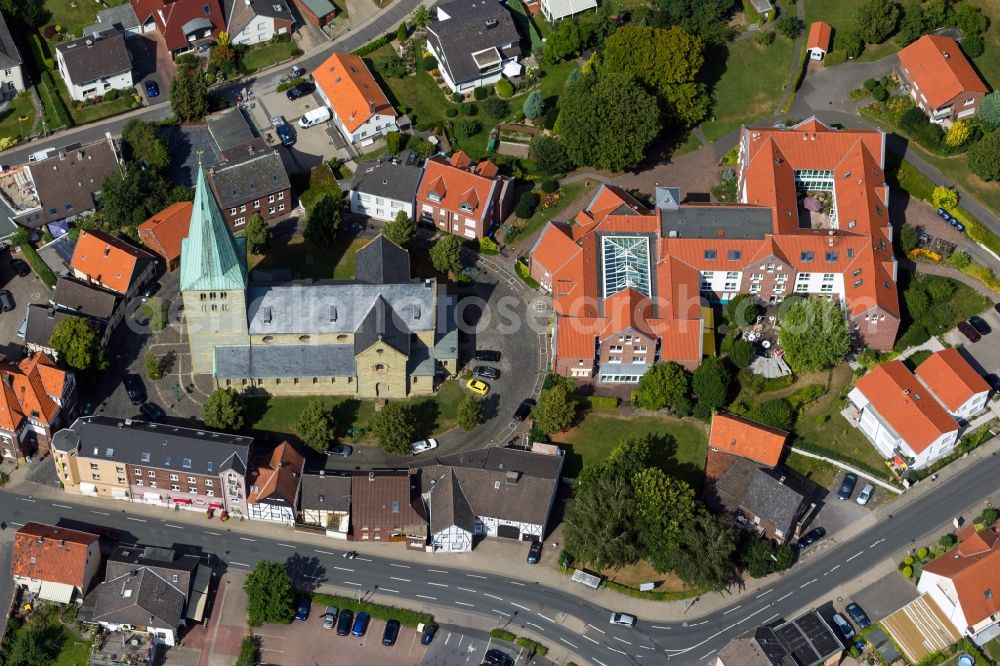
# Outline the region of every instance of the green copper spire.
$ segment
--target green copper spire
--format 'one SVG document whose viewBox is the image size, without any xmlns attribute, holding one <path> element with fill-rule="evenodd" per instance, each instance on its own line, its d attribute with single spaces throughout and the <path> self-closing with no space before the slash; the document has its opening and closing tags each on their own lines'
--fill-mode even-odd
<svg viewBox="0 0 1000 666">
<path fill-rule="evenodd" d="M 212 291 L 245 290 L 247 279 L 245 241 L 234 237 L 224 219 L 216 201 L 206 182 L 200 157 L 191 220 L 187 237 L 181 241 L 180 291 Z"/>
</svg>

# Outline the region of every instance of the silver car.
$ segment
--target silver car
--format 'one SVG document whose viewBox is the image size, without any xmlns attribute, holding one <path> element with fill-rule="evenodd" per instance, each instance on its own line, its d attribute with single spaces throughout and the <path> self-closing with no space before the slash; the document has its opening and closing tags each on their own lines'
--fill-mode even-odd
<svg viewBox="0 0 1000 666">
<path fill-rule="evenodd" d="M 324 629 L 331 629 L 335 627 L 337 617 L 339 612 L 337 607 L 328 606 L 322 617 L 323 621 L 322 625 Z"/>
<path fill-rule="evenodd" d="M 875 489 L 872 483 L 867 483 L 863 488 L 856 499 L 856 502 L 860 505 L 866 505 L 870 500 L 874 493 Z"/>
<path fill-rule="evenodd" d="M 610 620 L 611 624 L 630 627 L 634 627 L 636 623 L 636 617 L 632 615 L 623 613 L 611 613 Z"/>
</svg>

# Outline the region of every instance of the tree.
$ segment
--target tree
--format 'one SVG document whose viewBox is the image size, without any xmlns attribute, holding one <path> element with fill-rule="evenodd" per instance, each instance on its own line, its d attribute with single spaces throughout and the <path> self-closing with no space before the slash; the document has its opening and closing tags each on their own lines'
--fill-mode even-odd
<svg viewBox="0 0 1000 666">
<path fill-rule="evenodd" d="M 265 223 L 260 213 L 255 212 L 248 221 L 244 230 L 244 234 L 247 241 L 247 251 L 251 254 L 260 255 L 265 251 L 270 241 L 271 233 L 270 227 Z"/>
<path fill-rule="evenodd" d="M 537 134 L 531 141 L 529 148 L 529 158 L 535 165 L 538 171 L 547 175 L 551 175 L 568 172 L 572 165 L 561 142 L 555 138 L 544 134 Z"/>
<path fill-rule="evenodd" d="M 461 137 L 470 138 L 474 136 L 480 132 L 482 128 L 482 123 L 474 119 L 466 118 L 455 123 L 455 129 Z"/>
<path fill-rule="evenodd" d="M 969 137 L 971 132 L 969 123 L 966 121 L 957 121 L 945 132 L 945 142 L 948 147 L 957 148 L 965 144 Z"/>
<path fill-rule="evenodd" d="M 423 29 L 430 25 L 433 19 L 430 13 L 425 5 L 421 4 L 414 9 L 410 16 L 411 22 L 416 29 Z"/>
<path fill-rule="evenodd" d="M 405 77 L 408 73 L 406 64 L 400 56 L 396 54 L 390 54 L 379 58 L 375 62 L 375 68 L 383 77 L 399 79 Z"/>
<path fill-rule="evenodd" d="M 539 197 L 537 193 L 529 190 L 522 193 L 515 208 L 514 213 L 518 218 L 527 219 L 533 216 L 539 203 Z"/>
<path fill-rule="evenodd" d="M 210 103 L 208 87 L 204 72 L 197 66 L 189 67 L 183 66 L 177 68 L 177 72 L 170 86 L 170 102 L 174 114 L 180 121 L 184 122 L 201 119 L 210 111 Z"/>
<path fill-rule="evenodd" d="M 497 97 L 490 97 L 485 100 L 481 104 L 484 114 L 490 118 L 499 120 L 506 117 L 509 112 L 509 106 L 506 101 Z"/>
<path fill-rule="evenodd" d="M 571 425 L 576 413 L 576 403 L 569 391 L 562 382 L 541 392 L 537 403 L 533 408 L 531 414 L 536 430 L 546 435 L 567 430 Z"/>
<path fill-rule="evenodd" d="M 495 85 L 495 90 L 498 96 L 505 99 L 509 98 L 513 95 L 514 91 L 513 85 L 505 79 L 499 79 Z"/>
<path fill-rule="evenodd" d="M 952 12 L 952 17 L 955 25 L 962 33 L 963 37 L 962 48 L 966 47 L 965 39 L 973 35 L 979 36 L 986 32 L 990 24 L 989 18 L 982 12 L 981 8 L 966 2 L 961 2 L 955 6 Z"/>
<path fill-rule="evenodd" d="M 152 380 L 158 380 L 162 378 L 163 374 L 163 363 L 162 358 L 152 351 L 147 351 L 144 355 L 144 367 L 146 376 Z"/>
<path fill-rule="evenodd" d="M 234 666 L 255 666 L 259 661 L 259 638 L 251 633 L 248 633 L 241 641 L 239 653 Z"/>
<path fill-rule="evenodd" d="M 969 57 L 976 58 L 982 55 L 985 51 L 985 43 L 982 35 L 976 34 L 971 34 L 965 37 L 964 37 L 961 43 L 961 47 Z"/>
<path fill-rule="evenodd" d="M 442 273 L 455 274 L 459 273 L 464 267 L 461 254 L 461 245 L 462 241 L 459 237 L 449 234 L 438 240 L 432 247 L 429 253 L 433 267 L 438 271 Z"/>
<path fill-rule="evenodd" d="M 142 306 L 141 310 L 142 316 L 147 318 L 149 329 L 155 332 L 162 331 L 166 326 L 168 314 L 166 305 L 159 296 L 154 296 L 149 298 Z"/>
<path fill-rule="evenodd" d="M 304 232 L 305 239 L 321 247 L 327 248 L 331 246 L 335 240 L 342 219 L 341 202 L 339 196 L 328 194 L 320 199 L 308 212 Z"/>
<path fill-rule="evenodd" d="M 294 614 L 294 593 L 292 580 L 285 565 L 276 561 L 260 560 L 245 580 L 243 588 L 247 596 L 247 613 L 249 625 L 253 627 L 267 623 L 290 624 Z"/>
<path fill-rule="evenodd" d="M 387 452 L 401 455 L 409 452 L 409 448 L 416 426 L 415 418 L 412 412 L 403 404 L 396 402 L 387 402 L 375 415 L 372 421 L 371 430 L 378 441 L 381 448 Z"/>
<path fill-rule="evenodd" d="M 796 373 L 810 372 L 834 366 L 841 361 L 850 348 L 850 332 L 846 320 L 839 303 L 824 298 L 796 299 L 788 309 L 781 323 L 779 337 L 781 344 L 785 351 L 785 359 Z"/>
<path fill-rule="evenodd" d="M 466 394 L 459 404 L 457 412 L 457 417 L 458 425 L 465 431 L 470 431 L 480 424 L 484 422 L 485 416 L 482 405 L 481 400 L 471 394 Z"/>
<path fill-rule="evenodd" d="M 901 46 L 906 46 L 915 41 L 925 33 L 925 18 L 923 12 L 923 4 L 922 0 L 909 0 L 905 6 L 903 13 L 903 17 L 899 25 L 899 29 L 895 37 L 896 42 Z"/>
<path fill-rule="evenodd" d="M 933 205 L 940 208 L 951 209 L 955 208 L 959 202 L 958 193 L 952 188 L 944 186 L 936 186 L 933 191 L 932 196 Z"/>
<path fill-rule="evenodd" d="M 45 629 L 41 625 L 29 624 L 24 626 L 16 633 L 6 662 L 7 666 L 46 666 L 53 663 L 53 646 L 45 639 Z"/>
<path fill-rule="evenodd" d="M 526 118 L 530 120 L 534 120 L 543 114 L 545 110 L 545 104 L 543 94 L 538 90 L 530 92 L 523 105 L 522 109 Z"/>
<path fill-rule="evenodd" d="M 298 417 L 295 428 L 295 432 L 306 446 L 320 453 L 325 453 L 334 439 L 336 423 L 335 424 L 332 407 L 320 399 L 315 399 L 308 402 Z"/>
<path fill-rule="evenodd" d="M 130 226 L 136 226 L 161 209 L 166 200 L 168 183 L 164 177 L 154 170 L 141 168 L 138 164 L 126 165 L 123 173 L 116 169 L 107 174 L 102 182 L 99 203 L 103 218 L 108 227 L 115 229 Z"/>
<path fill-rule="evenodd" d="M 900 231 L 900 248 L 904 254 L 907 254 L 918 246 L 919 242 L 918 232 L 914 226 L 908 223 L 904 223 Z"/>
<path fill-rule="evenodd" d="M 925 30 L 928 32 L 948 24 L 950 11 L 950 6 L 953 0 L 925 0 L 923 4 L 923 13 L 925 21 Z"/>
<path fill-rule="evenodd" d="M 597 568 L 625 565 L 635 561 L 640 556 L 634 496 L 629 478 L 610 465 L 587 465 L 580 475 L 573 499 L 568 504 L 564 520 L 566 547 L 576 558 Z"/>
<path fill-rule="evenodd" d="M 636 506 L 636 515 L 641 526 L 639 533 L 645 557 L 659 573 L 664 573 L 673 569 L 676 551 L 684 540 L 684 526 L 695 518 L 701 508 L 694 491 L 688 484 L 667 475 L 659 467 L 647 467 L 632 477 Z"/>
<path fill-rule="evenodd" d="M 101 334 L 95 323 L 82 317 L 67 317 L 55 325 L 48 344 L 56 353 L 59 360 L 71 369 L 84 373 L 94 373 L 106 369 L 108 364 L 105 355 L 105 351 L 101 341 Z"/>
<path fill-rule="evenodd" d="M 714 409 L 719 409 L 727 403 L 731 374 L 724 361 L 717 357 L 709 357 L 693 372 L 692 383 L 692 388 L 699 402 L 707 405 Z"/>
<path fill-rule="evenodd" d="M 689 378 L 687 372 L 679 365 L 670 361 L 652 366 L 641 378 L 635 392 L 635 404 L 641 408 L 654 411 L 668 407 L 673 408 L 684 400 L 689 392 Z"/>
<path fill-rule="evenodd" d="M 801 22 L 795 15 L 789 14 L 785 14 L 779 18 L 776 24 L 776 29 L 789 39 L 794 39 L 798 38 L 802 31 L 803 27 Z"/>
<path fill-rule="evenodd" d="M 405 211 L 400 210 L 397 214 L 394 220 L 385 225 L 383 232 L 386 238 L 403 248 L 406 249 L 415 237 L 418 229 L 416 221 L 410 218 Z"/>
<path fill-rule="evenodd" d="M 160 135 L 156 124 L 134 119 L 125 124 L 122 130 L 122 138 L 127 150 L 125 158 L 127 162 L 139 162 L 158 169 L 164 169 L 170 165 L 170 154 L 166 142 Z"/>
<path fill-rule="evenodd" d="M 860 32 L 854 27 L 848 27 L 839 37 L 839 47 L 843 49 L 848 59 L 859 58 L 865 47 L 865 41 Z"/>
<path fill-rule="evenodd" d="M 989 181 L 1000 180 L 1000 131 L 994 131 L 986 136 L 981 140 L 972 145 L 967 152 L 967 163 L 970 170 L 984 180 Z"/>
<path fill-rule="evenodd" d="M 732 567 L 731 560 L 736 545 L 734 529 L 730 518 L 726 516 L 714 516 L 705 512 L 701 512 L 686 525 L 681 546 L 676 553 L 673 570 L 689 585 L 703 586 L 716 591 L 724 590 L 732 579 Z"/>
<path fill-rule="evenodd" d="M 653 18 L 656 25 L 665 26 L 679 25 L 692 34 L 709 43 L 722 44 L 729 39 L 730 31 L 727 26 L 729 16 L 737 2 L 733 0 L 653 0 L 658 13 Z"/>
<path fill-rule="evenodd" d="M 235 68 L 236 60 L 236 54 L 233 48 L 229 44 L 225 44 L 220 41 L 210 50 L 208 65 L 209 65 L 209 71 L 216 72 L 221 72 L 224 76 L 228 76 Z"/>
<path fill-rule="evenodd" d="M 788 544 L 778 546 L 768 539 L 755 535 L 747 534 L 742 540 L 738 557 L 741 565 L 745 567 L 751 577 L 759 578 L 790 567 L 793 557 L 792 547 Z"/>
<path fill-rule="evenodd" d="M 754 348 L 750 343 L 742 338 L 738 338 L 733 341 L 728 355 L 734 366 L 738 369 L 747 368 L 753 360 L 754 356 Z"/>
<path fill-rule="evenodd" d="M 547 38 L 544 47 L 544 57 L 547 62 L 556 63 L 571 57 L 577 56 L 586 48 L 587 44 L 582 31 L 580 21 L 575 18 L 567 18 L 558 22 Z"/>
<path fill-rule="evenodd" d="M 407 39 L 407 25 L 404 19 L 398 26 L 395 38 L 397 42 L 402 43 Z"/>
<path fill-rule="evenodd" d="M 581 76 L 562 97 L 560 104 L 561 142 L 571 160 L 578 165 L 621 171 L 635 166 L 644 158 L 646 149 L 660 132 L 660 113 L 656 99 L 623 74 L 605 71 Z"/>
<path fill-rule="evenodd" d="M 1000 126 L 1000 92 L 991 92 L 985 96 L 980 104 L 978 112 L 979 118 L 990 128 L 995 128 Z"/>
<path fill-rule="evenodd" d="M 705 85 L 697 79 L 704 62 L 704 45 L 701 39 L 686 32 L 680 27 L 664 29 L 629 24 L 620 28 L 605 40 L 602 70 L 630 76 L 657 94 L 662 103 L 667 123 L 688 127 L 696 125 L 706 117 L 710 101 Z"/>
<path fill-rule="evenodd" d="M 245 406 L 241 395 L 235 389 L 231 388 L 218 388 L 210 395 L 203 407 L 203 419 L 207 427 L 225 431 L 236 431 L 242 428 L 245 418 Z"/>
<path fill-rule="evenodd" d="M 751 419 L 782 430 L 790 430 L 794 423 L 795 415 L 791 405 L 788 401 L 782 398 L 774 398 L 756 406 L 751 412 L 749 416 Z"/>
<path fill-rule="evenodd" d="M 402 137 L 401 133 L 397 131 L 398 132 L 389 132 L 385 134 L 386 151 L 388 155 L 396 155 L 400 152 L 402 141 Z"/>
<path fill-rule="evenodd" d="M 853 26 L 859 37 L 869 44 L 880 44 L 895 32 L 899 21 L 900 10 L 898 4 L 893 0 L 862 0 L 854 10 L 854 19 Z"/>
</svg>

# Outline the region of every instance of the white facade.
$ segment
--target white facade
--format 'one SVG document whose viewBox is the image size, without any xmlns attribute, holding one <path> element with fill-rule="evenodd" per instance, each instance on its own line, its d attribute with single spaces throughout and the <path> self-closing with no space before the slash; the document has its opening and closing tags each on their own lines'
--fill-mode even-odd
<svg viewBox="0 0 1000 666">
<path fill-rule="evenodd" d="M 133 625 L 104 622 L 98 622 L 101 626 L 106 628 L 109 632 L 126 631 L 135 631 L 148 634 L 154 638 L 155 642 L 169 646 L 175 646 L 175 634 L 176 628 L 158 626 L 154 623 L 143 627 L 137 627 Z"/>
<path fill-rule="evenodd" d="M 267 42 L 271 39 L 274 34 L 282 35 L 288 33 L 288 29 L 284 24 L 276 28 L 276 22 L 272 17 L 262 16 L 258 15 L 244 28 L 237 34 L 231 37 L 232 43 L 250 45 Z"/>
<path fill-rule="evenodd" d="M 25 90 L 24 78 L 21 65 L 19 65 L 5 69 L 0 69 L 0 99 L 18 94 Z"/>
<path fill-rule="evenodd" d="M 414 219 L 414 204 L 413 200 L 406 201 L 364 193 L 356 190 L 350 190 L 350 209 L 353 213 L 384 221 L 392 221 L 400 211 L 405 212 L 408 218 Z"/>
<path fill-rule="evenodd" d="M 131 69 L 91 81 L 74 81 L 70 78 L 63 54 L 57 48 L 56 53 L 57 66 L 72 99 L 78 101 L 84 101 L 92 97 L 103 95 L 112 90 L 132 89 L 134 83 Z"/>
<path fill-rule="evenodd" d="M 554 23 L 562 19 L 570 17 L 588 11 L 593 11 L 597 9 L 597 0 L 542 0 L 541 5 L 541 12 L 549 23 Z"/>
<path fill-rule="evenodd" d="M 822 49 L 817 47 L 809 48 L 809 53 L 810 59 L 815 60 L 821 60 L 826 56 L 826 51 Z"/>
<path fill-rule="evenodd" d="M 952 411 L 945 405 L 945 409 L 953 416 L 959 419 L 966 421 L 971 417 L 986 408 L 988 400 L 989 391 L 984 391 L 974 395 L 956 410 Z"/>
<path fill-rule="evenodd" d="M 284 523 L 284 524 L 293 525 L 295 521 L 295 517 L 293 509 L 288 506 L 261 502 L 248 505 L 248 518 L 255 520 Z"/>
<path fill-rule="evenodd" d="M 345 137 L 349 138 L 352 143 L 364 146 L 372 144 L 377 138 L 391 132 L 399 131 L 395 116 L 379 114 L 374 114 L 360 126 L 352 132 L 343 123 L 337 115 L 335 108 L 331 106 L 334 110 L 334 117 L 338 126 Z"/>
<path fill-rule="evenodd" d="M 454 82 L 444 64 L 446 61 L 436 49 L 432 40 L 428 40 L 425 45 L 439 64 L 438 72 L 452 92 L 468 92 L 479 86 L 494 86 L 503 76 L 503 69 L 506 64 L 512 62 L 517 62 L 518 57 L 502 58 L 498 65 L 480 73 L 478 77 L 465 81 Z M 500 47 L 504 50 L 512 49 L 515 44 L 507 44 Z"/>
<path fill-rule="evenodd" d="M 890 458 L 899 450 L 907 457 L 914 459 L 913 467 L 919 469 L 950 453 L 958 442 L 958 427 L 956 422 L 954 430 L 943 433 L 926 447 L 918 453 L 877 413 L 864 393 L 855 387 L 847 397 L 861 412 L 858 428 L 872 442 L 883 457 Z"/>
<path fill-rule="evenodd" d="M 918 593 L 927 594 L 931 599 L 946 616 L 951 623 L 961 635 L 973 636 L 997 623 L 989 616 L 972 626 L 968 623 L 953 580 L 932 572 L 922 572 L 917 587 Z"/>
<path fill-rule="evenodd" d="M 481 533 L 488 536 L 504 536 L 499 533 L 508 530 L 517 529 L 519 540 L 530 540 L 536 537 L 540 541 L 543 535 L 544 527 L 543 525 L 518 522 L 494 517 L 482 517 L 477 517 L 477 530 L 481 530 Z M 510 538 L 514 538 L 512 534 Z"/>
<path fill-rule="evenodd" d="M 431 545 L 439 552 L 468 552 L 472 550 L 473 542 L 473 534 L 455 525 L 451 525 L 446 529 L 432 534 L 431 539 Z M 477 520 L 477 530 L 479 525 Z"/>
</svg>

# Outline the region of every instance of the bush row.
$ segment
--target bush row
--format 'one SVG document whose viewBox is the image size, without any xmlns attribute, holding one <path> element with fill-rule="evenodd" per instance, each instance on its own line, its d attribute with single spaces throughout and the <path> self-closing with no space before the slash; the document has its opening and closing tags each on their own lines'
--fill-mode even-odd
<svg viewBox="0 0 1000 666">
<path fill-rule="evenodd" d="M 991 424 L 987 424 L 962 437 L 953 451 L 947 456 L 938 460 L 933 464 L 919 470 L 910 470 L 906 477 L 915 480 L 921 480 L 939 471 L 952 462 L 962 457 L 993 437 L 993 433 L 990 428 Z"/>
<path fill-rule="evenodd" d="M 405 626 L 415 627 L 420 624 L 428 624 L 433 622 L 433 616 L 429 614 L 411 610 L 368 602 L 359 601 L 354 598 L 322 593 L 312 593 L 313 602 L 321 605 L 334 606 L 342 610 L 348 607 L 356 612 L 367 612 L 372 618 L 386 620 L 395 619 Z"/>
<path fill-rule="evenodd" d="M 56 276 L 49 266 L 42 259 L 35 249 L 28 243 L 23 243 L 19 245 L 24 258 L 38 276 L 41 281 L 50 289 L 54 288 L 56 281 Z"/>
<path fill-rule="evenodd" d="M 46 70 L 41 73 L 42 80 L 47 89 L 47 92 L 55 118 L 48 119 L 52 125 L 48 130 L 53 130 L 59 127 L 72 127 L 73 123 L 72 118 L 68 110 L 59 93 L 58 87 L 51 72 Z"/>
<path fill-rule="evenodd" d="M 515 271 L 519 278 L 528 286 L 533 289 L 536 289 L 540 286 L 539 283 L 530 276 L 530 272 L 527 264 L 522 261 L 517 261 L 515 264 Z M 508 233 L 507 239 L 509 242 L 510 236 Z"/>
<path fill-rule="evenodd" d="M 361 56 L 365 56 L 388 44 L 393 40 L 395 33 L 392 33 L 383 35 L 351 52 L 352 55 Z"/>
</svg>

